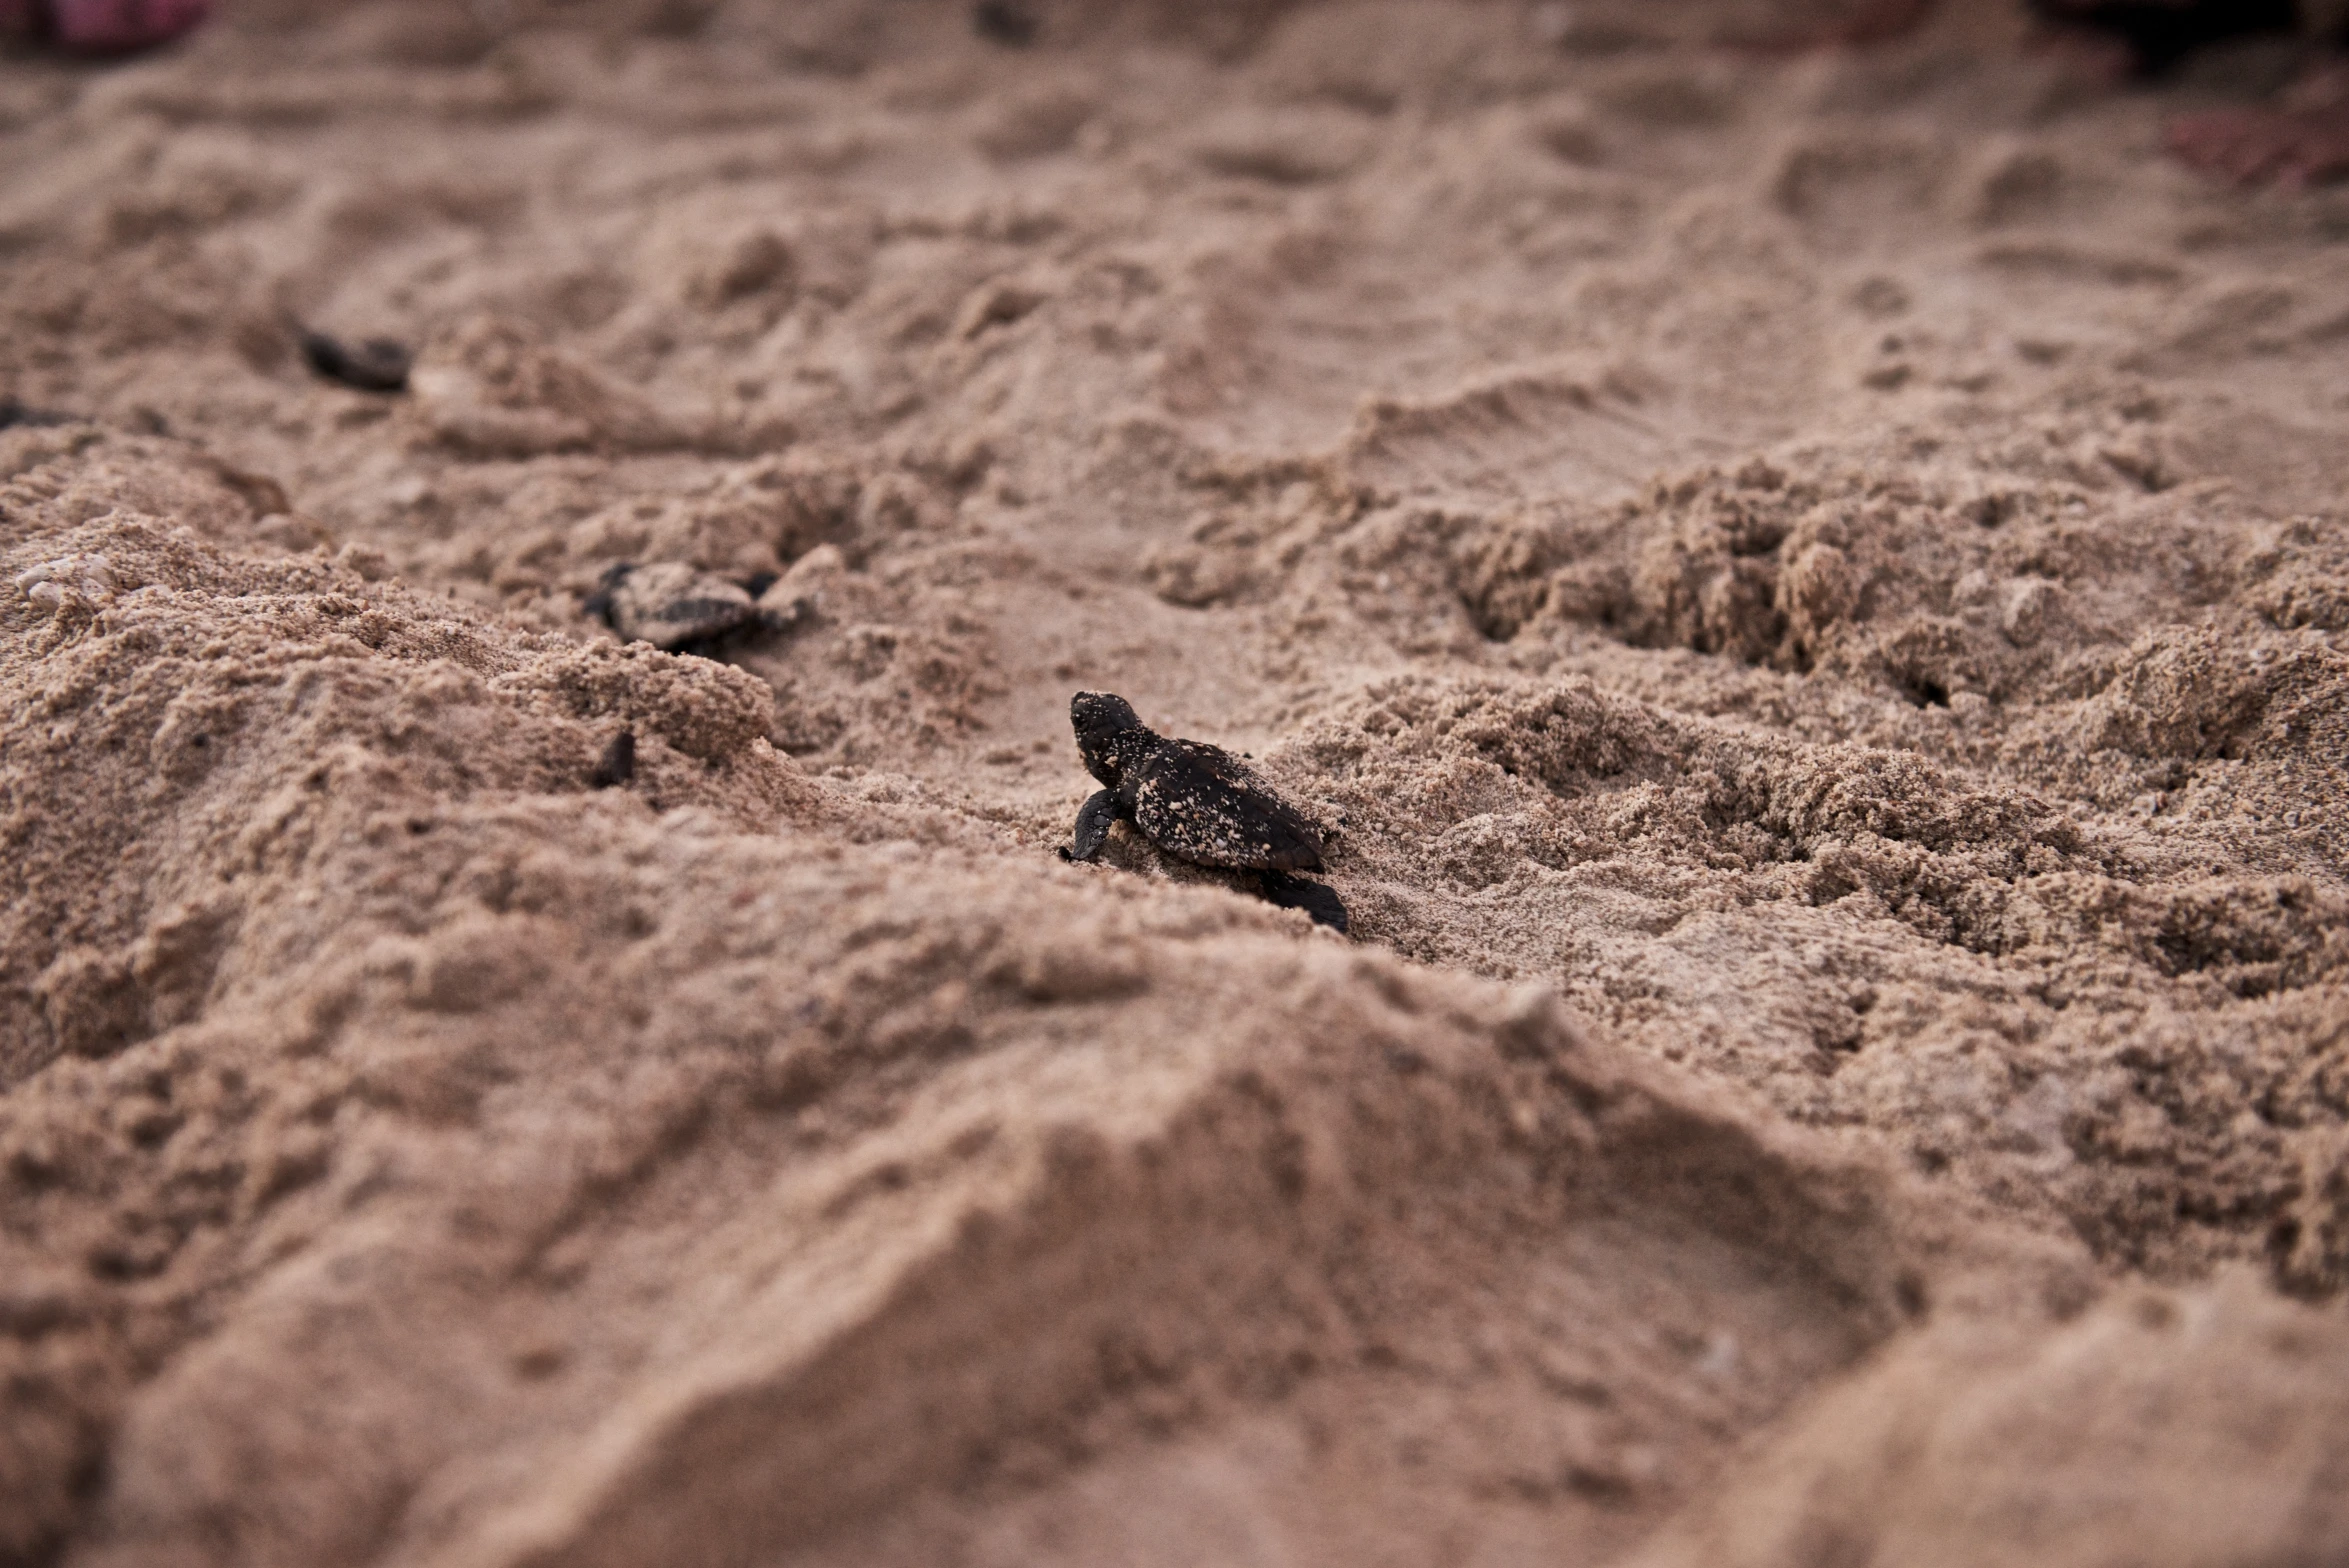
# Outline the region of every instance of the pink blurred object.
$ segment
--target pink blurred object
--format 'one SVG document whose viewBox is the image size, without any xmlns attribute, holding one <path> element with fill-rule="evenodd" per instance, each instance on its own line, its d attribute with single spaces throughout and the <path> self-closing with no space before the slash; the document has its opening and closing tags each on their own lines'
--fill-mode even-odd
<svg viewBox="0 0 2349 1568">
<path fill-rule="evenodd" d="M 0 0 L 0 30 L 33 31 L 71 49 L 98 53 L 125 52 L 162 44 L 182 35 L 209 17 L 212 0 Z"/>
<path fill-rule="evenodd" d="M 2336 182 L 2349 176 L 2349 103 L 2327 109 L 2297 112 L 2267 109 L 2214 111 L 2182 118 L 2168 127 L 2167 140 L 2170 151 L 2183 161 L 2206 172 L 2247 186 L 2271 181 L 2289 190 Z"/>
</svg>

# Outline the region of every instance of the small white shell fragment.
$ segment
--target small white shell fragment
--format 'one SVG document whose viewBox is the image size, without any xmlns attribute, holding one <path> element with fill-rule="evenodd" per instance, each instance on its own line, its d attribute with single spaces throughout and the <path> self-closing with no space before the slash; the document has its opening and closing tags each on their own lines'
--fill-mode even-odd
<svg viewBox="0 0 2349 1568">
<path fill-rule="evenodd" d="M 113 598 L 117 584 L 109 561 L 103 553 L 69 555 L 42 562 L 17 574 L 12 581 L 28 598 L 53 610 L 62 607 L 69 595 L 100 603 Z"/>
</svg>

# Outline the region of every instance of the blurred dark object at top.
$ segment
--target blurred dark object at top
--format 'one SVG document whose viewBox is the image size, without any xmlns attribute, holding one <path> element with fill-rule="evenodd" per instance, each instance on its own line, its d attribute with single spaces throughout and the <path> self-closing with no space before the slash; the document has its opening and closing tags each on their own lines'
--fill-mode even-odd
<svg viewBox="0 0 2349 1568">
<path fill-rule="evenodd" d="M 2302 16 L 2295 0 L 2086 0 L 2028 0 L 2033 12 L 2047 21 L 2097 30 L 2117 37 L 2130 49 L 2136 69 L 2147 76 L 2171 71 L 2195 51 L 2206 46 L 2245 37 L 2300 30 Z"/>
<path fill-rule="evenodd" d="M 0 0 L 0 35 L 26 34 L 74 51 L 91 54 L 117 54 L 133 52 L 170 42 L 208 19 L 212 0 Z"/>
<path fill-rule="evenodd" d="M 972 26 L 979 37 L 1010 47 L 1025 47 L 1035 43 L 1040 29 L 1038 21 L 1028 8 L 1017 0 L 977 0 L 972 9 Z"/>
</svg>

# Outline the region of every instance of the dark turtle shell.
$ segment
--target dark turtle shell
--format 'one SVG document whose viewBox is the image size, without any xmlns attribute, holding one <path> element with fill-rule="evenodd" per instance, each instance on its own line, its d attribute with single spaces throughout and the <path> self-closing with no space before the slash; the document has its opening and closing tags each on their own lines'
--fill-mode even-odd
<svg viewBox="0 0 2349 1568">
<path fill-rule="evenodd" d="M 1321 868 L 1321 846 L 1314 825 L 1277 796 L 1234 756 L 1210 744 L 1164 738 L 1135 765 L 1125 785 L 1130 788 L 1134 826 L 1167 853 L 1201 866 L 1238 870 L 1305 871 Z"/>
</svg>

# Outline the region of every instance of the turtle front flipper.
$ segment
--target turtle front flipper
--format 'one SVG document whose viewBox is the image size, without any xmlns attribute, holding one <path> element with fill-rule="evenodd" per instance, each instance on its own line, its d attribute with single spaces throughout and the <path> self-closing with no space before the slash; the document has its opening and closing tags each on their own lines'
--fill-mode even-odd
<svg viewBox="0 0 2349 1568">
<path fill-rule="evenodd" d="M 1064 847 L 1059 852 L 1062 859 L 1074 862 L 1091 862 L 1098 856 L 1117 813 L 1115 791 L 1104 789 L 1093 794 L 1082 805 L 1075 821 L 1072 847 Z"/>
</svg>

